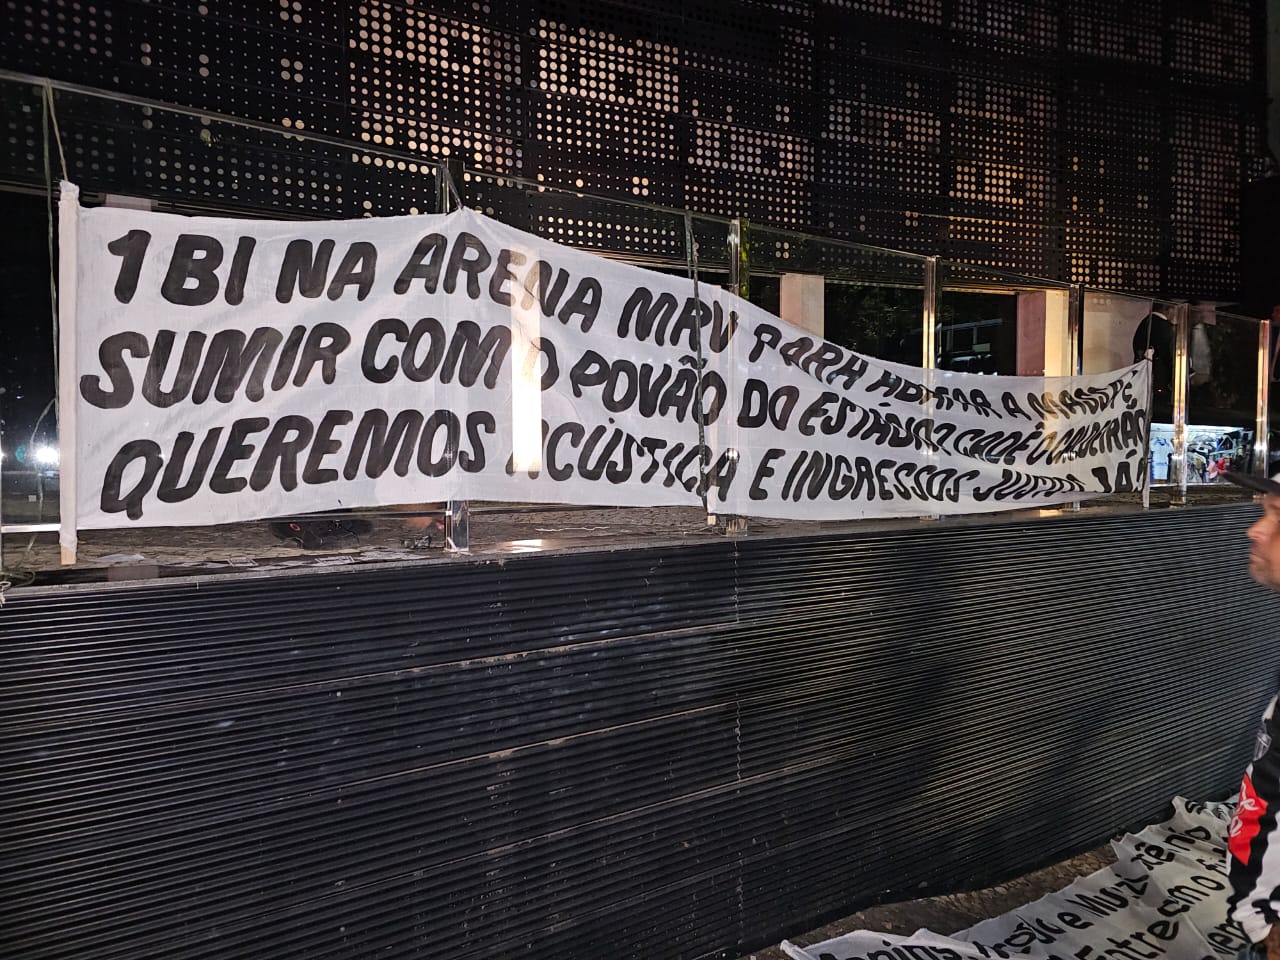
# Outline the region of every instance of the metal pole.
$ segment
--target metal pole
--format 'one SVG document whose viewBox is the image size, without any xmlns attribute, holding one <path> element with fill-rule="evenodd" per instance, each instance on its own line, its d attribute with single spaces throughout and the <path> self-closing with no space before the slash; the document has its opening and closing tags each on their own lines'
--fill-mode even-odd
<svg viewBox="0 0 1280 960">
<path fill-rule="evenodd" d="M 937 355 L 938 257 L 930 256 L 925 259 L 923 267 L 922 338 L 921 347 L 922 351 L 921 366 L 925 372 L 923 378 L 926 388 L 926 396 L 922 403 L 923 415 L 927 426 L 926 435 L 932 441 L 933 418 L 937 408 L 934 399 L 935 381 L 933 371 L 937 370 Z M 930 462 L 936 461 L 937 453 L 931 448 L 926 455 Z M 941 513 L 928 514 L 925 519 L 941 521 Z"/>
<path fill-rule="evenodd" d="M 1174 490 L 1172 502 L 1174 506 L 1184 506 L 1187 502 L 1188 477 L 1186 447 L 1186 433 L 1187 393 L 1189 378 L 1189 316 L 1186 304 L 1175 304 L 1169 311 L 1169 320 L 1174 326 L 1175 337 L 1172 408 L 1173 430 L 1171 470 L 1174 475 L 1170 477 Z"/>
<path fill-rule="evenodd" d="M 4 491 L 3 480 L 3 474 L 4 446 L 6 439 L 1 431 L 0 434 L 0 578 L 3 578 L 4 565 L 3 544 L 4 525 L 3 496 Z M 0 389 L 0 395 L 3 395 L 5 389 Z M 1 417 L 0 422 L 4 422 Z M 43 519 L 42 516 L 37 519 Z"/>
<path fill-rule="evenodd" d="M 1068 358 L 1066 374 L 1072 376 L 1081 376 L 1083 363 L 1083 336 L 1084 302 L 1083 288 L 1081 284 L 1071 284 L 1068 289 L 1067 324 L 1067 342 Z M 1145 510 L 1149 504 L 1149 485 L 1143 484 L 1143 504 Z M 1077 499 L 1071 503 L 1072 512 L 1081 512 L 1081 501 Z M 1151 403 L 1148 398 L 1148 410 Z M 1147 445 L 1149 450 L 1149 438 Z"/>
<path fill-rule="evenodd" d="M 1269 397 L 1271 336 L 1269 319 L 1260 320 L 1258 342 L 1256 432 L 1253 454 L 1253 471 L 1256 476 L 1265 477 L 1269 472 Z"/>
<path fill-rule="evenodd" d="M 1146 396 L 1146 408 L 1147 414 L 1144 440 L 1145 458 L 1145 467 L 1142 490 L 1142 507 L 1144 511 L 1150 509 L 1150 498 L 1153 467 L 1151 456 L 1151 419 L 1153 404 L 1154 390 L 1153 361 L 1146 357 L 1143 362 L 1147 364 L 1148 389 Z M 1079 504 L 1077 500 L 1077 509 Z"/>
<path fill-rule="evenodd" d="M 938 257 L 932 256 L 926 258 L 924 263 L 923 280 L 924 284 L 922 314 L 923 335 L 922 340 L 922 368 L 926 370 L 936 369 L 937 344 L 936 327 L 938 291 L 937 286 L 937 273 Z"/>
<path fill-rule="evenodd" d="M 729 271 L 729 286 L 732 291 L 744 299 L 748 299 L 750 278 L 749 259 L 749 222 L 742 218 L 736 218 L 731 221 L 727 238 Z"/>
<path fill-rule="evenodd" d="M 749 222 L 743 218 L 736 218 L 731 221 L 726 239 L 729 274 L 728 289 L 743 299 L 748 299 L 750 279 L 749 258 Z M 711 514 L 708 507 L 707 524 L 715 526 L 718 531 L 726 535 L 745 535 L 748 531 L 748 520 L 745 516 L 726 514 Z M 696 253 L 690 220 L 688 250 L 690 269 L 696 272 Z"/>
<path fill-rule="evenodd" d="M 438 213 L 448 213 L 452 210 L 461 207 L 461 193 L 463 178 L 463 167 L 458 159 L 450 159 L 438 163 L 436 174 L 436 208 Z M 450 552 L 464 553 L 469 552 L 470 545 L 469 526 L 469 500 L 449 500 L 446 505 L 445 524 L 445 549 Z M 457 454 L 456 450 L 450 452 L 451 459 L 456 458 Z"/>
<path fill-rule="evenodd" d="M 1068 354 L 1069 360 L 1068 373 L 1075 376 L 1082 375 L 1083 359 L 1083 341 L 1084 299 L 1082 284 L 1073 284 L 1069 286 L 1068 299 Z"/>
</svg>

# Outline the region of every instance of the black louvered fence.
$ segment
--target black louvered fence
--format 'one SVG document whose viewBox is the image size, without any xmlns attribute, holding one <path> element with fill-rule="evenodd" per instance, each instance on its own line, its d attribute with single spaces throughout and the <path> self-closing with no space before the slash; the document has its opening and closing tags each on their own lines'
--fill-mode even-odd
<svg viewBox="0 0 1280 960">
<path fill-rule="evenodd" d="M 869 902 L 986 883 L 1102 842 L 1115 830 L 1159 817 L 1170 796 L 1224 797 L 1247 759 L 1255 716 L 1272 689 L 1276 601 L 1246 578 L 1244 530 L 1257 508 L 1244 504 L 1155 513 L 929 523 L 888 531 L 740 540 L 256 576 L 12 590 L 0 615 L 3 648 L 0 955 L 27 958 L 665 958 L 733 956 Z"/>
</svg>

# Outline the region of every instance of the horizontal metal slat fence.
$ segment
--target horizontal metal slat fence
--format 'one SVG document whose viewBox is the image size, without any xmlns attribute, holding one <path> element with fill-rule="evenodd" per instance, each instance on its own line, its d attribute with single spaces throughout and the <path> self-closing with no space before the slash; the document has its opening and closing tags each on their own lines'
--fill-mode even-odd
<svg viewBox="0 0 1280 960">
<path fill-rule="evenodd" d="M 915 528 L 416 565 L 368 570 L 11 592 L 0 622 L 6 658 L 0 823 L 7 839 L 0 955 L 31 957 L 419 957 L 694 957 L 735 954 L 871 901 L 992 881 L 1102 841 L 1114 830 L 1159 816 L 1171 795 L 1222 796 L 1233 787 L 1274 672 L 1268 653 L 1275 602 L 1246 578 L 1243 531 L 1255 508 L 1235 505 L 1165 513 L 927 525 Z"/>
</svg>

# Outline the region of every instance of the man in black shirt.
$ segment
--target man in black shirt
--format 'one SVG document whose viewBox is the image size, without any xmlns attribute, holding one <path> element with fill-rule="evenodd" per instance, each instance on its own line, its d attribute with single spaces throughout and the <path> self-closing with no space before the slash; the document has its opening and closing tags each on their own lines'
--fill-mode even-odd
<svg viewBox="0 0 1280 960">
<path fill-rule="evenodd" d="M 1231 916 L 1240 923 L 1253 945 L 1249 952 L 1252 956 L 1280 960 L 1280 829 L 1277 825 L 1277 814 L 1280 810 L 1280 729 L 1276 712 L 1277 701 L 1274 697 L 1265 711 L 1257 737 L 1254 756 L 1243 777 L 1236 816 L 1230 826 L 1228 836 Z M 1251 543 L 1249 566 L 1251 576 L 1260 584 L 1280 591 L 1280 475 L 1269 480 L 1242 474 L 1226 473 L 1226 479 L 1264 494 L 1262 516 L 1247 531 Z"/>
</svg>

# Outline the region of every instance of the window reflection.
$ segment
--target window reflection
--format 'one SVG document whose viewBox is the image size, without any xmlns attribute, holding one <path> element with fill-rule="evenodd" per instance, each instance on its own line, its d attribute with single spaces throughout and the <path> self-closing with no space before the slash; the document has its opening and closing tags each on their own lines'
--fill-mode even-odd
<svg viewBox="0 0 1280 960">
<path fill-rule="evenodd" d="M 920 289 L 829 282 L 825 288 L 826 339 L 844 347 L 884 360 L 918 366 L 921 360 L 923 293 Z"/>
<path fill-rule="evenodd" d="M 31 241 L 48 236 L 49 216 L 45 198 L 0 192 L 0 215 L 7 228 L 0 232 L 0 286 L 6 291 L 0 315 L 0 516 L 5 524 L 54 522 L 58 518 L 59 460 L 54 400 L 55 390 L 48 244 Z"/>
<path fill-rule="evenodd" d="M 1257 370 L 1258 324 L 1251 319 L 1216 313 L 1213 309 L 1193 304 L 1188 309 L 1187 475 L 1188 483 L 1223 483 L 1222 474 L 1228 471 L 1252 472 L 1257 414 Z"/>
<path fill-rule="evenodd" d="M 1016 294 L 944 291 L 940 297 L 938 306 L 937 367 L 944 370 L 973 373 L 1011 375 L 1017 375 L 1017 337 L 1018 307 Z"/>
</svg>

